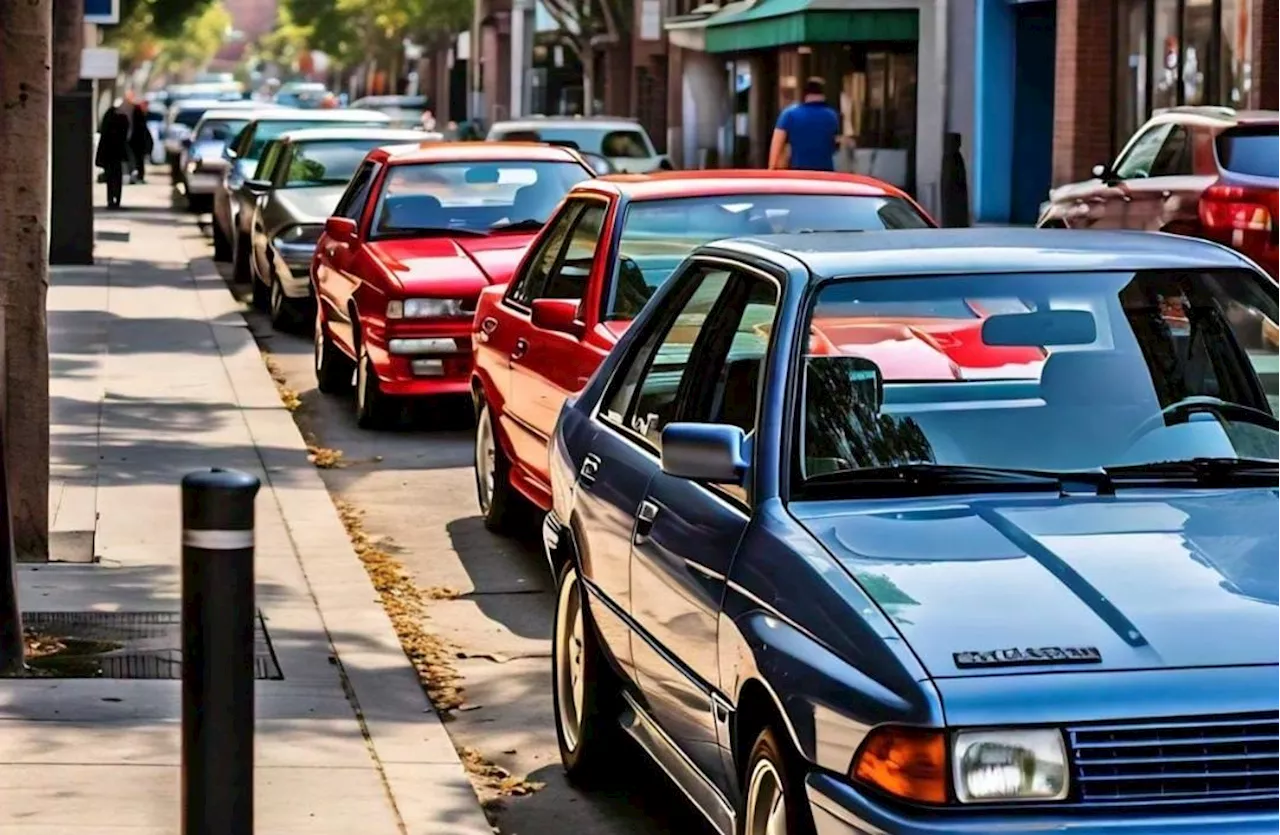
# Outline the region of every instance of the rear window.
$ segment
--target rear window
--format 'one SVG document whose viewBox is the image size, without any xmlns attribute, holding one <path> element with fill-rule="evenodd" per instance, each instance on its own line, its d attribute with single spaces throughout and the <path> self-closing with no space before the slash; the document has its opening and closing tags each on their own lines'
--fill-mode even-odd
<svg viewBox="0 0 1280 835">
<path fill-rule="evenodd" d="M 295 121 L 279 120 L 260 120 L 251 144 L 242 156 L 247 159 L 257 160 L 268 142 L 294 130 L 340 126 L 353 128 L 360 127 L 386 127 L 385 123 L 378 121 L 363 122 L 359 121 L 338 121 L 328 122 L 321 120 L 299 120 Z"/>
<path fill-rule="evenodd" d="M 180 109 L 175 115 L 174 122 L 181 124 L 189 128 L 194 128 L 200 121 L 207 109 L 208 108 L 202 108 L 198 109 Z"/>
<path fill-rule="evenodd" d="M 652 157 L 653 151 L 643 132 L 638 129 L 608 129 L 587 124 L 560 126 L 554 125 L 494 130 L 492 138 L 496 140 L 541 142 L 562 145 L 607 157 L 640 159 Z"/>
<path fill-rule="evenodd" d="M 1236 127 L 1223 132 L 1216 140 L 1217 156 L 1223 169 L 1230 172 L 1250 176 L 1280 178 L 1280 134 L 1276 126 Z"/>
</svg>

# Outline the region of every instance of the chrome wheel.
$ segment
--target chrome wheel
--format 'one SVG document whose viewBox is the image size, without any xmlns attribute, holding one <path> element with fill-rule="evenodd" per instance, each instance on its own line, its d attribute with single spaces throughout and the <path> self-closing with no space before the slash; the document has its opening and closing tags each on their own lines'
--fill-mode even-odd
<svg viewBox="0 0 1280 835">
<path fill-rule="evenodd" d="M 556 701 L 559 721 L 565 747 L 571 752 L 576 750 L 579 743 L 585 699 L 583 616 L 580 589 L 575 572 L 571 570 L 561 584 L 557 610 L 555 643 L 556 661 Z"/>
<path fill-rule="evenodd" d="M 482 513 L 487 513 L 491 505 L 495 484 L 496 458 L 496 443 L 487 407 L 483 407 L 477 422 L 475 448 L 475 464 L 479 505 Z"/>
<path fill-rule="evenodd" d="M 746 835 L 787 835 L 787 815 L 785 793 L 781 777 L 774 763 L 765 758 L 758 760 L 752 773 L 749 784 L 746 808 L 747 813 L 745 831 Z"/>
<path fill-rule="evenodd" d="M 369 379 L 368 359 L 362 350 L 356 365 L 355 373 L 356 401 L 359 407 L 367 403 Z"/>
</svg>

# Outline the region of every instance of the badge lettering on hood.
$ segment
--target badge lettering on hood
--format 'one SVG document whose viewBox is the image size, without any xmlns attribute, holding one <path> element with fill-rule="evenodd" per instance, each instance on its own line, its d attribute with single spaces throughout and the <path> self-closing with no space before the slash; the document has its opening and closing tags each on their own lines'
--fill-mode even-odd
<svg viewBox="0 0 1280 835">
<path fill-rule="evenodd" d="M 957 668 L 978 668 L 1066 664 L 1087 664 L 1100 663 L 1102 659 L 1099 650 L 1095 647 L 1042 647 L 1020 649 L 1014 648 L 978 651 L 969 651 L 952 653 Z"/>
</svg>

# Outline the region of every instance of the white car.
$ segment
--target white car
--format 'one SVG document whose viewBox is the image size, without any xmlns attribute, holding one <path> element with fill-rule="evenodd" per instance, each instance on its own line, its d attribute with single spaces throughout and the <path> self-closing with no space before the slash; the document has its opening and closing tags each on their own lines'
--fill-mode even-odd
<svg viewBox="0 0 1280 835">
<path fill-rule="evenodd" d="M 535 141 L 568 146 L 607 159 L 614 171 L 621 173 L 649 173 L 661 170 L 669 170 L 673 167 L 668 157 L 658 153 L 643 126 L 633 119 L 610 117 L 547 117 L 533 116 L 525 119 L 495 122 L 486 138 L 491 141 Z"/>
</svg>

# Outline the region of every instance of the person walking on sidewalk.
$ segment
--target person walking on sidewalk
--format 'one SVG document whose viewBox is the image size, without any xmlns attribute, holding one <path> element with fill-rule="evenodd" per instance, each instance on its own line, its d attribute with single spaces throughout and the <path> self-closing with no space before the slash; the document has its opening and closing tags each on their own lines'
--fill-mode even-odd
<svg viewBox="0 0 1280 835">
<path fill-rule="evenodd" d="M 129 141 L 133 156 L 134 170 L 134 182 L 145 183 L 146 167 L 154 146 L 154 140 L 147 124 L 147 104 L 145 100 L 139 100 L 134 106 L 131 119 L 132 125 Z"/>
<path fill-rule="evenodd" d="M 838 113 L 827 104 L 825 96 L 825 82 L 820 77 L 811 77 L 805 82 L 803 102 L 788 107 L 780 115 L 773 133 L 769 154 L 768 169 L 789 168 L 795 170 L 834 171 L 834 156 L 837 149 L 837 138 L 840 126 Z M 784 151 L 789 151 L 789 160 L 784 160 Z"/>
<path fill-rule="evenodd" d="M 107 208 L 119 208 L 121 204 L 124 172 L 129 159 L 129 143 L 130 119 L 121 110 L 121 101 L 117 100 L 104 114 L 99 130 L 99 139 L 95 159 L 95 165 L 103 169 L 107 190 Z"/>
</svg>

